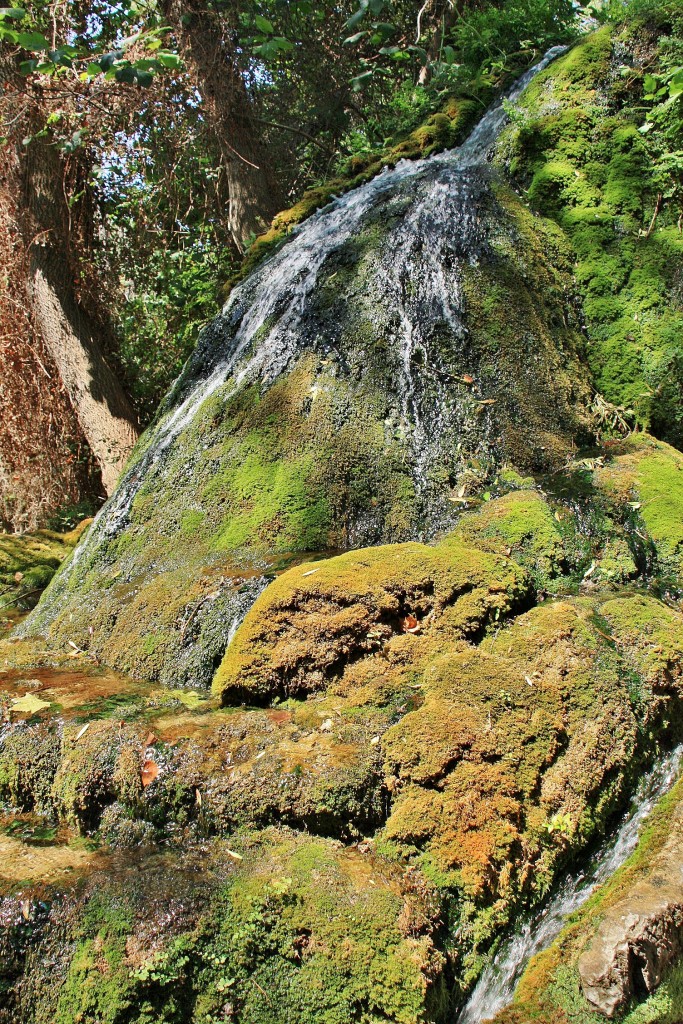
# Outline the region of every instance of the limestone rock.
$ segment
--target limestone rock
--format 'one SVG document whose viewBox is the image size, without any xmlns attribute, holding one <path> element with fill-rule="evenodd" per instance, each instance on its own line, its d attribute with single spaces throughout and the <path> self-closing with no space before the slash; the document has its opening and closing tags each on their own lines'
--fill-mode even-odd
<svg viewBox="0 0 683 1024">
<path fill-rule="evenodd" d="M 584 995 L 590 1004 L 603 1015 L 611 1019 L 624 1009 L 635 995 L 655 992 L 667 970 L 683 952 L 683 835 L 680 827 L 683 823 L 683 809 L 679 809 L 671 836 L 655 860 L 651 872 L 607 912 L 590 947 L 581 956 L 578 966 Z"/>
</svg>

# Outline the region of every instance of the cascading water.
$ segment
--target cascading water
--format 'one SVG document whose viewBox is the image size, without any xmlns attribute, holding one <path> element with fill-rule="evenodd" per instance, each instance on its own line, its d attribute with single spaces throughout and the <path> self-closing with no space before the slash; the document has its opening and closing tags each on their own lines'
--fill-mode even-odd
<svg viewBox="0 0 683 1024">
<path fill-rule="evenodd" d="M 461 147 L 417 162 L 405 161 L 339 198 L 304 222 L 284 245 L 235 288 L 219 316 L 202 332 L 195 352 L 137 448 L 119 486 L 21 631 L 24 636 L 43 634 L 79 643 L 110 664 L 174 685 L 209 686 L 235 629 L 268 581 L 269 557 L 290 552 L 348 549 L 406 540 L 427 540 L 454 527 L 468 482 L 482 483 L 504 463 L 539 472 L 569 451 L 590 421 L 588 371 L 581 359 L 582 340 L 566 272 L 555 268 L 521 207 L 487 159 L 508 116 L 502 103 L 489 111 Z M 513 101 L 564 48 L 556 47 L 519 80 L 507 98 Z M 156 581 L 189 596 L 165 621 Z M 267 429 L 259 413 L 272 394 L 287 394 L 283 406 L 274 401 Z M 121 654 L 111 655 L 111 638 L 116 636 Z M 154 639 L 144 639 L 140 622 Z"/>
<path fill-rule="evenodd" d="M 660 799 L 670 788 L 678 775 L 683 755 L 683 746 L 679 746 L 666 756 L 641 780 L 630 806 L 618 828 L 601 846 L 583 869 L 568 873 L 549 901 L 526 919 L 519 930 L 500 946 L 496 954 L 482 974 L 469 999 L 457 1017 L 457 1024 L 479 1024 L 491 1018 L 511 1002 L 517 984 L 531 957 L 549 946 L 559 933 L 567 916 L 580 908 L 598 886 L 607 881 L 635 849 L 641 825 Z"/>
<path fill-rule="evenodd" d="M 421 343 L 420 316 L 425 307 L 437 311 L 458 337 L 464 333 L 458 301 L 457 282 L 448 279 L 438 246 L 425 253 L 423 243 L 426 231 L 442 220 L 457 224 L 461 249 L 474 251 L 479 228 L 471 181 L 462 173 L 483 165 L 508 117 L 502 101 L 486 113 L 460 148 L 420 161 L 403 161 L 314 214 L 295 231 L 297 236 L 233 290 L 219 318 L 206 329 L 171 397 L 176 406 L 163 414 L 151 431 L 147 448 L 123 477 L 114 495 L 99 513 L 93 529 L 76 550 L 70 564 L 74 569 L 86 544 L 92 546 L 98 535 L 111 536 L 121 530 L 142 481 L 160 464 L 165 454 L 191 422 L 201 406 L 220 388 L 228 384 L 225 401 L 247 381 L 258 378 L 265 385 L 284 371 L 300 343 L 301 325 L 307 299 L 316 287 L 320 270 L 333 249 L 339 249 L 358 229 L 364 217 L 377 201 L 411 178 L 417 186 L 428 171 L 438 173 L 423 202 L 415 203 L 399 227 L 390 270 L 380 270 L 377 285 L 401 310 L 405 418 L 413 417 L 420 442 L 424 442 L 411 367 L 411 353 Z M 538 64 L 522 75 L 505 99 L 510 102 L 518 98 L 535 75 L 547 67 L 566 47 L 552 47 Z M 412 260 L 418 252 L 428 267 L 420 266 L 420 292 L 405 299 L 405 285 Z M 260 331 L 273 318 L 277 321 L 264 339 Z"/>
</svg>

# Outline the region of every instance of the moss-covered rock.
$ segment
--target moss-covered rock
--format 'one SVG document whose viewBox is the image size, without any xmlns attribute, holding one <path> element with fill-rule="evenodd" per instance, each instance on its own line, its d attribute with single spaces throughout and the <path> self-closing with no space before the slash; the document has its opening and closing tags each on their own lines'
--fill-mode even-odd
<svg viewBox="0 0 683 1024">
<path fill-rule="evenodd" d="M 583 342 L 572 296 L 569 253 L 556 229 L 532 217 L 515 194 L 480 168 L 457 168 L 445 160 L 398 167 L 306 221 L 299 234 L 235 290 L 223 314 L 208 328 L 154 425 L 141 441 L 119 490 L 23 632 L 63 645 L 70 641 L 124 672 L 169 684 L 208 685 L 238 621 L 272 575 L 302 552 L 325 552 L 434 536 L 457 521 L 463 486 L 468 499 L 484 493 L 503 465 L 540 473 L 560 468 L 579 441 L 591 438 L 590 391 L 581 358 Z M 435 202 L 442 213 L 436 221 L 430 213 Z"/>
<path fill-rule="evenodd" d="M 130 855 L 103 863 L 101 871 L 53 905 L 50 924 L 29 946 L 24 984 L 9 991 L 0 1019 L 9 1021 L 11 1012 L 39 1024 L 151 1022 L 211 1022 L 234 1018 L 249 1024 L 326 1021 L 339 1024 L 352 1020 L 413 1024 L 440 1016 L 445 997 L 444 960 L 434 946 L 437 917 L 435 900 L 424 881 L 331 842 L 271 829 L 264 833 L 209 846 L 201 856 L 148 855 L 132 863 Z"/>
<path fill-rule="evenodd" d="M 519 984 L 512 1005 L 494 1017 L 496 1024 L 525 1024 L 532 1020 L 541 1024 L 602 1024 L 606 1018 L 586 998 L 582 985 L 581 970 L 582 958 L 588 955 L 600 934 L 613 919 L 624 929 L 641 918 L 646 919 L 645 905 L 665 905 L 667 896 L 680 900 L 680 887 L 674 880 L 681 867 L 680 833 L 682 813 L 683 785 L 680 781 L 669 794 L 665 797 L 648 820 L 635 852 L 618 872 L 592 895 L 582 909 L 571 916 L 560 935 L 550 947 L 533 958 Z M 648 992 L 644 985 L 625 1006 L 618 1007 L 617 1019 L 624 1024 L 677 1024 L 683 1012 L 683 973 L 680 963 L 671 965 L 665 958 L 661 965 L 663 978 L 654 991 Z M 649 978 L 656 965 L 656 957 L 672 947 L 667 941 L 647 952 L 651 959 Z M 637 954 L 635 941 L 632 956 L 623 958 L 619 969 L 636 971 Z M 612 974 L 613 981 L 619 976 L 616 970 Z"/>
<path fill-rule="evenodd" d="M 683 438 L 680 408 L 681 370 L 679 342 L 683 321 L 677 290 L 683 253 L 683 240 L 677 225 L 679 214 L 677 202 L 662 202 L 662 183 L 642 128 L 648 116 L 644 99 L 643 77 L 678 62 L 676 44 L 643 23 L 630 21 L 625 27 L 606 26 L 584 38 L 532 82 L 519 101 L 511 124 L 500 143 L 499 157 L 527 191 L 532 207 L 559 225 L 574 249 L 576 278 L 581 292 L 590 342 L 587 352 L 598 390 L 615 404 L 632 409 L 641 423 L 678 446 Z"/>
<path fill-rule="evenodd" d="M 628 504 L 652 547 L 656 561 L 652 568 L 664 588 L 678 592 L 683 586 L 683 519 L 681 512 L 683 505 L 683 456 L 676 449 L 646 436 L 634 435 L 615 449 L 613 457 L 596 471 L 596 482 L 601 489 L 624 504 Z"/>
<path fill-rule="evenodd" d="M 0 533 L 0 612 L 16 609 L 25 610 L 37 604 L 39 596 L 49 583 L 60 565 L 73 550 L 91 520 L 85 520 L 75 529 L 67 533 L 59 533 L 43 529 L 32 534 L 12 534 Z"/>
</svg>

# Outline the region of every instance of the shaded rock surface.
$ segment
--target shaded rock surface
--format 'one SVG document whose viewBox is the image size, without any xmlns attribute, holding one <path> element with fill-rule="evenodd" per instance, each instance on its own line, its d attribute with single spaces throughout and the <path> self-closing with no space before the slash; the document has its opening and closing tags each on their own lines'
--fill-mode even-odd
<svg viewBox="0 0 683 1024">
<path fill-rule="evenodd" d="M 610 1019 L 625 1009 L 634 996 L 652 993 L 657 989 L 665 973 L 683 952 L 683 808 L 679 808 L 671 823 L 672 834 L 662 849 L 649 864 L 647 877 L 632 887 L 624 897 L 611 907 L 603 919 L 589 948 L 581 956 L 578 965 L 583 993 L 590 1004 Z"/>
</svg>

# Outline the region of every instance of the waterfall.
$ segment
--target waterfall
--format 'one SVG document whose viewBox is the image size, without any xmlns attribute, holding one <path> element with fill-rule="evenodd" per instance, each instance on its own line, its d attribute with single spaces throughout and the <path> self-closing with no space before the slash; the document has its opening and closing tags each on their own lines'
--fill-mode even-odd
<svg viewBox="0 0 683 1024">
<path fill-rule="evenodd" d="M 549 946 L 561 931 L 565 918 L 583 905 L 597 887 L 607 881 L 636 848 L 641 825 L 660 799 L 670 788 L 678 775 L 683 749 L 682 744 L 660 761 L 641 781 L 629 807 L 616 831 L 607 838 L 584 868 L 568 873 L 547 903 L 527 917 L 518 931 L 501 944 L 495 956 L 484 970 L 468 1001 L 456 1018 L 456 1024 L 478 1024 L 491 1018 L 511 1002 L 518 982 L 532 956 Z"/>
<path fill-rule="evenodd" d="M 476 240 L 478 216 L 467 172 L 484 165 L 508 116 L 502 99 L 484 115 L 461 147 L 418 161 L 404 160 L 324 207 L 296 228 L 290 241 L 234 288 L 219 317 L 201 333 L 196 350 L 168 399 L 158 421 L 151 427 L 115 491 L 75 551 L 62 579 L 76 567 L 86 546 L 90 549 L 122 530 L 142 482 L 162 464 L 165 455 L 191 422 L 202 405 L 220 389 L 225 402 L 244 385 L 257 379 L 264 387 L 285 370 L 301 347 L 302 324 L 308 299 L 318 284 L 320 271 L 331 254 L 357 233 L 370 209 L 407 181 L 418 185 L 428 173 L 431 177 L 424 201 L 416 204 L 399 229 L 391 269 L 380 269 L 376 285 L 402 312 L 403 414 L 413 420 L 418 451 L 424 451 L 424 430 L 415 398 L 410 361 L 414 348 L 420 344 L 416 318 L 424 307 L 436 309 L 458 337 L 461 331 L 457 280 L 446 280 L 442 249 L 436 244 L 429 258 L 428 272 L 422 276 L 420 294 L 407 300 L 402 295 L 401 267 L 408 277 L 411 257 L 424 236 L 424 226 L 439 219 L 451 225 L 457 221 L 460 238 Z M 511 102 L 518 98 L 535 75 L 547 67 L 566 47 L 551 47 L 542 60 L 520 77 L 504 99 Z M 273 326 L 263 337 L 263 326 L 272 322 Z"/>
</svg>

